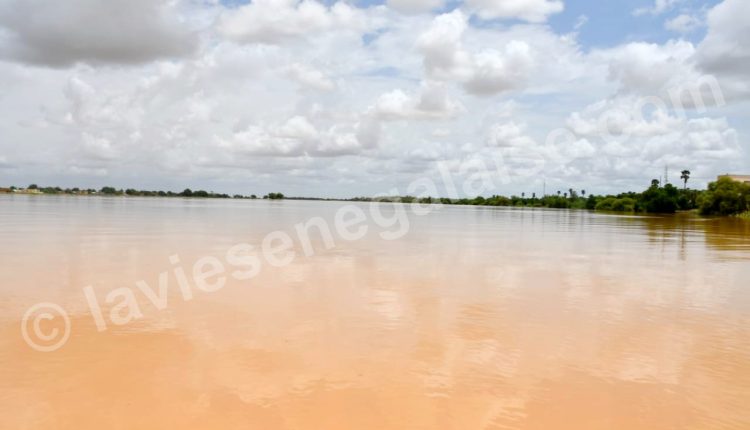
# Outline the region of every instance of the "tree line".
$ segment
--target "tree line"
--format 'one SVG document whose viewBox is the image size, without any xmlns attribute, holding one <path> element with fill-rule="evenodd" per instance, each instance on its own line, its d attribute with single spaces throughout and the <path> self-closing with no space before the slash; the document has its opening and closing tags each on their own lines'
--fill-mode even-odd
<svg viewBox="0 0 750 430">
<path fill-rule="evenodd" d="M 51 187 L 41 187 L 36 184 L 31 184 L 24 190 L 34 190 L 44 194 L 96 195 L 115 196 L 135 196 L 158 197 L 180 197 L 203 198 L 213 198 L 256 199 L 259 197 L 255 194 L 246 195 L 238 194 L 231 195 L 224 193 L 218 193 L 202 190 L 191 190 L 189 187 L 180 192 L 156 190 L 139 190 L 131 188 L 124 189 L 120 189 L 110 186 L 105 186 L 98 190 L 91 188 L 81 188 L 75 187 L 71 188 Z M 285 198 L 284 193 L 270 193 L 262 196 L 263 199 L 269 199 L 276 200 Z M 13 192 L 23 191 L 24 189 L 12 186 L 7 189 Z"/>
<path fill-rule="evenodd" d="M 750 185 L 724 177 L 710 183 L 707 190 L 697 190 L 686 187 L 691 173 L 685 169 L 680 176 L 683 183 L 681 189 L 669 183 L 663 185 L 655 178 L 643 192 L 626 192 L 614 195 L 601 195 L 587 194 L 586 190 L 576 190 L 571 188 L 564 192 L 560 191 L 550 195 L 537 196 L 536 193 L 507 196 L 497 195 L 458 199 L 404 196 L 382 197 L 376 200 L 394 202 L 427 204 L 436 203 L 462 205 L 524 207 L 571 209 L 580 209 L 611 212 L 669 214 L 679 211 L 696 211 L 703 215 L 742 215 L 750 219 Z M 364 201 L 372 201 L 372 198 L 360 197 L 351 200 Z"/>
<path fill-rule="evenodd" d="M 655 213 L 668 214 L 680 211 L 696 211 L 703 215 L 742 215 L 750 219 L 750 185 L 724 177 L 710 183 L 705 191 L 687 188 L 687 183 L 690 177 L 690 171 L 682 170 L 680 178 L 683 182 L 681 189 L 669 183 L 663 184 L 655 178 L 643 192 L 627 192 L 614 195 L 603 195 L 587 194 L 586 190 L 571 189 L 537 197 L 536 193 L 507 196 L 497 195 L 455 199 L 431 197 L 398 196 L 373 198 L 367 197 L 357 197 L 350 199 L 336 199 L 343 201 L 382 201 L 429 204 L 435 203 L 462 205 L 531 207 L 569 209 L 583 209 L 599 211 L 634 213 Z M 88 194 L 112 196 L 143 196 L 166 197 L 256 199 L 256 194 L 249 195 L 217 193 L 187 188 L 181 192 L 122 189 L 106 186 L 99 190 L 89 189 L 50 187 L 39 187 L 34 183 L 26 188 L 46 194 Z M 262 196 L 263 199 L 278 200 L 288 198 L 282 193 L 270 193 Z M 306 199 L 298 196 L 290 199 Z M 12 192 L 17 187 L 9 187 Z"/>
</svg>

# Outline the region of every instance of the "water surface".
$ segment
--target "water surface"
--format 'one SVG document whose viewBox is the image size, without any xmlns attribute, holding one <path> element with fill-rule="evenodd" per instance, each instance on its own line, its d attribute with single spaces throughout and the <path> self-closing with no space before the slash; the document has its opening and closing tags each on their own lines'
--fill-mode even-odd
<svg viewBox="0 0 750 430">
<path fill-rule="evenodd" d="M 228 279 L 224 288 L 210 293 L 193 289 L 193 298 L 186 301 L 174 282 L 174 268 L 190 269 L 199 258 L 213 255 L 224 262 L 227 249 L 238 243 L 258 244 L 275 229 L 293 233 L 295 224 L 317 216 L 332 223 L 341 203 L 329 202 L 27 196 L 0 196 L 0 428 L 7 429 L 583 429 L 749 429 L 750 417 L 750 222 L 682 216 L 665 217 L 621 216 L 572 211 L 461 207 L 446 207 L 424 216 L 410 215 L 408 234 L 397 240 L 384 240 L 379 233 L 397 229 L 380 227 L 370 218 L 368 235 L 352 242 L 335 236 L 335 246 L 327 250 L 319 236 L 309 257 L 295 238 L 296 259 L 282 268 L 263 263 L 261 273 L 249 280 Z M 60 304 L 70 315 L 71 335 L 67 342 L 55 352 L 36 352 L 23 340 L 20 327 L 25 311 L 39 301 Z M 109 291 L 130 287 L 143 316 L 120 326 L 108 319 L 113 306 L 104 302 Z M 156 288 L 161 271 L 170 279 L 167 305 L 160 310 L 135 287 L 139 279 Z M 100 332 L 82 289 L 88 286 L 97 294 L 107 326 Z M 58 320 L 41 322 L 41 329 L 63 328 Z"/>
</svg>

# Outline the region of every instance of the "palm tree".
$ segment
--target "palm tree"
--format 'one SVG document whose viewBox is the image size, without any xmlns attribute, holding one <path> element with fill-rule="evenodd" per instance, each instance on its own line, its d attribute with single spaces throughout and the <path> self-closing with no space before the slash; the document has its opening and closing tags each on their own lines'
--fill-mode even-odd
<svg viewBox="0 0 750 430">
<path fill-rule="evenodd" d="M 689 170 L 683 170 L 681 173 L 681 177 L 680 177 L 684 182 L 684 189 L 686 189 L 686 185 L 691 173 Z"/>
<path fill-rule="evenodd" d="M 525 198 L 525 192 L 522 192 L 521 195 L 522 198 Z"/>
<path fill-rule="evenodd" d="M 560 197 L 561 192 L 559 189 L 557 192 L 558 197 L 559 195 Z"/>
<path fill-rule="evenodd" d="M 586 194 L 586 190 L 584 189 L 581 190 L 581 194 L 584 198 Z"/>
</svg>

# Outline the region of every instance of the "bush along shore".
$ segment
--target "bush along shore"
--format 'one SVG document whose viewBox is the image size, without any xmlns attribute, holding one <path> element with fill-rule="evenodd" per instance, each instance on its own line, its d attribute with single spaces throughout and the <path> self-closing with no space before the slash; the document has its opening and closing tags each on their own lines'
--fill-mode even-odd
<svg viewBox="0 0 750 430">
<path fill-rule="evenodd" d="M 373 198 L 367 197 L 359 197 L 348 199 L 331 199 L 308 197 L 287 197 L 280 193 L 270 193 L 262 196 L 263 199 L 277 200 L 286 199 L 313 200 L 358 201 L 381 201 L 428 204 L 435 203 L 459 205 L 527 207 L 571 209 L 581 209 L 611 212 L 670 214 L 680 211 L 695 211 L 703 215 L 737 216 L 750 220 L 750 185 L 723 177 L 708 185 L 707 190 L 696 190 L 685 187 L 679 188 L 671 184 L 661 185 L 658 180 L 653 180 L 648 188 L 641 192 L 628 192 L 615 195 L 587 195 L 585 190 L 578 191 L 573 189 L 539 197 L 534 193 L 528 197 L 525 192 L 518 196 L 496 196 L 455 199 L 428 197 L 398 196 Z M 99 190 L 89 189 L 50 187 L 41 187 L 33 184 L 25 188 L 0 188 L 0 192 L 30 194 L 60 194 L 83 195 L 172 197 L 211 198 L 257 199 L 256 195 L 226 194 L 186 189 L 181 192 L 126 189 L 122 190 L 107 186 Z M 683 176 L 686 186 L 687 180 L 684 171 Z"/>
<path fill-rule="evenodd" d="M 172 197 L 216 198 L 256 199 L 259 197 L 255 194 L 245 195 L 237 194 L 231 195 L 223 193 L 218 193 L 201 190 L 192 190 L 188 188 L 180 192 L 127 189 L 118 189 L 114 187 L 108 186 L 103 187 L 99 190 L 90 188 L 81 188 L 41 187 L 35 184 L 32 184 L 25 188 L 18 188 L 14 186 L 7 188 L 0 187 L 0 193 L 35 194 L 89 195 L 118 196 Z M 281 193 L 270 193 L 262 196 L 263 199 L 283 199 L 286 197 Z"/>
<path fill-rule="evenodd" d="M 615 195 L 587 195 L 585 190 L 578 191 L 570 189 L 566 192 L 559 191 L 555 194 L 538 197 L 534 194 L 529 197 L 524 193 L 519 196 L 508 197 L 497 195 L 464 199 L 396 197 L 382 199 L 407 203 L 435 203 L 486 206 L 506 206 L 596 210 L 606 212 L 671 214 L 681 211 L 693 211 L 705 215 L 739 216 L 750 220 L 750 185 L 724 177 L 710 183 L 707 190 L 696 190 L 685 187 L 679 188 L 671 184 L 661 185 L 658 180 L 653 180 L 648 188 L 641 192 L 628 192 Z M 365 197 L 358 200 L 370 200 Z"/>
</svg>

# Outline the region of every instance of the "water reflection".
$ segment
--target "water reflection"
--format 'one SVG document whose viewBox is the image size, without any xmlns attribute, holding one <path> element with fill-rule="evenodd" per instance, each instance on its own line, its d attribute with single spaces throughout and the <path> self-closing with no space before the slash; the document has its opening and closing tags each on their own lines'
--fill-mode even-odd
<svg viewBox="0 0 750 430">
<path fill-rule="evenodd" d="M 311 216 L 332 217 L 335 203 L 216 202 L 146 199 L 28 199 L 0 200 L 0 255 L 3 259 L 0 312 L 0 429 L 99 428 L 430 429 L 746 429 L 750 421 L 750 295 L 747 290 L 750 222 L 692 217 L 628 217 L 569 211 L 454 208 L 412 220 L 410 235 L 398 241 L 382 241 L 376 236 L 348 243 L 280 269 L 266 268 L 250 283 L 231 282 L 221 291 L 186 302 L 171 294 L 168 309 L 159 310 L 142 297 L 137 298 L 146 317 L 135 323 L 98 332 L 79 288 L 92 284 L 100 294 L 142 279 L 155 280 L 169 265 L 166 257 L 177 251 L 184 262 L 219 252 L 235 242 L 250 241 Z M 41 300 L 58 302 L 73 313 L 73 335 L 65 348 L 43 355 L 28 348 L 19 335 L 18 321 L 26 307 Z"/>
</svg>

